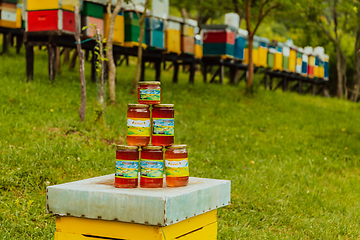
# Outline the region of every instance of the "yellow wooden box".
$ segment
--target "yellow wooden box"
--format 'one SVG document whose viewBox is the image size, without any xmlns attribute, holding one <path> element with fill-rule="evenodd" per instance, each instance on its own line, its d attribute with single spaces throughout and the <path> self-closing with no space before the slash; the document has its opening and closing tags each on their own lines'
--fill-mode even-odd
<svg viewBox="0 0 360 240">
<path fill-rule="evenodd" d="M 12 28 L 12 29 L 16 28 L 16 22 L 4 20 L 0 20 L 0 27 L 8 28 Z"/>
<path fill-rule="evenodd" d="M 113 43 L 116 45 L 123 45 L 124 43 L 124 30 L 125 32 L 124 23 L 124 17 L 119 15 L 117 15 L 115 19 L 114 32 L 113 39 Z M 109 26 L 110 18 L 109 20 L 109 16 L 106 12 L 104 15 L 104 35 L 106 39 L 108 36 Z"/>
<path fill-rule="evenodd" d="M 295 49 L 290 48 L 289 63 L 289 71 L 294 72 L 296 71 L 296 63 L 297 53 Z"/>
<path fill-rule="evenodd" d="M 195 45 L 195 57 L 201 59 L 203 56 L 203 46 L 201 45 Z"/>
<path fill-rule="evenodd" d="M 258 49 L 258 55 L 259 53 L 258 62 L 258 66 L 265 67 L 267 67 L 267 56 L 268 52 L 267 48 L 263 47 L 260 46 Z"/>
<path fill-rule="evenodd" d="M 253 63 L 255 66 L 259 66 L 259 55 L 258 57 L 259 52 L 258 49 L 253 49 L 253 53 L 252 55 L 253 59 Z M 244 50 L 244 59 L 243 61 L 245 64 L 249 64 L 249 50 L 250 49 L 246 48 Z"/>
<path fill-rule="evenodd" d="M 166 48 L 168 53 L 175 53 L 180 54 L 181 52 L 181 34 L 179 30 L 170 29 L 166 29 L 168 30 L 165 30 L 165 48 Z"/>
<path fill-rule="evenodd" d="M 186 36 L 194 37 L 194 28 L 191 26 L 187 25 L 183 24 L 185 25 L 182 25 L 183 31 L 183 35 Z"/>
<path fill-rule="evenodd" d="M 70 11 L 74 11 L 75 7 L 76 6 L 80 7 L 80 1 L 78 0 L 27 0 L 26 5 L 28 11 L 43 10 L 62 9 Z"/>
<path fill-rule="evenodd" d="M 177 239 L 182 240 L 217 240 L 217 209 L 209 212 L 199 215 L 169 226 L 154 226 L 131 223 L 127 223 L 116 221 L 97 220 L 73 217 L 57 217 L 56 222 L 55 240 L 75 240 L 108 239 L 145 240 L 173 240 Z"/>
<path fill-rule="evenodd" d="M 273 70 L 277 70 L 282 71 L 283 69 L 283 54 L 278 52 L 276 52 L 274 58 L 274 65 Z"/>
</svg>

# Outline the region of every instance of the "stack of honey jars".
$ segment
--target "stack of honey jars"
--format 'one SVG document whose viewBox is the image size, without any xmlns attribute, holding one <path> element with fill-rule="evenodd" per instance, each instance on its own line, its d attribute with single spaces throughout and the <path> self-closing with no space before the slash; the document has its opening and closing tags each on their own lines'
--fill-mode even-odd
<svg viewBox="0 0 360 240">
<path fill-rule="evenodd" d="M 165 169 L 166 175 L 166 184 L 170 187 L 174 187 L 187 186 L 189 177 L 188 159 L 186 145 L 174 145 L 174 104 L 161 104 L 161 91 L 160 82 L 155 82 L 145 81 L 139 83 L 138 94 L 138 104 L 128 104 L 127 119 L 127 145 L 123 145 L 117 146 L 116 156 L 115 179 L 115 187 L 124 188 L 136 188 L 138 185 L 138 174 L 140 170 L 140 186 L 146 188 L 157 188 L 163 186 L 163 175 Z"/>
</svg>

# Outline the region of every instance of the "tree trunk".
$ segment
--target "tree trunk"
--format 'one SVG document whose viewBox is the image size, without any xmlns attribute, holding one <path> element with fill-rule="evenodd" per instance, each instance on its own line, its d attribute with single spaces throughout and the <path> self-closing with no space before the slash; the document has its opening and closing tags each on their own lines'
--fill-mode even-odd
<svg viewBox="0 0 360 240">
<path fill-rule="evenodd" d="M 108 61 L 108 65 L 109 73 L 108 77 L 109 83 L 109 89 L 110 99 L 114 105 L 116 101 L 115 86 L 116 67 L 114 62 L 113 53 L 113 41 L 114 29 L 115 19 L 119 12 L 121 8 L 122 0 L 117 0 L 117 2 L 114 10 L 112 14 L 111 9 L 111 0 L 108 3 L 107 8 L 107 12 L 109 15 L 109 28 L 106 41 L 106 46 L 107 48 L 106 53 L 106 57 Z"/>
<path fill-rule="evenodd" d="M 144 12 L 142 16 L 139 21 L 140 29 L 139 40 L 137 64 L 136 69 L 136 73 L 134 81 L 134 87 L 133 92 L 136 92 L 138 87 L 138 83 L 139 81 L 141 68 L 142 58 L 142 45 L 144 34 L 144 24 L 147 8 L 148 8 L 149 0 L 146 0 L 144 8 Z"/>
<path fill-rule="evenodd" d="M 252 34 L 248 36 L 248 48 L 249 56 L 248 71 L 247 88 L 248 89 L 250 89 L 252 86 L 253 79 L 254 73 L 253 55 L 253 36 Z"/>
<path fill-rule="evenodd" d="M 65 48 L 64 53 L 63 64 L 65 64 L 69 62 L 70 57 L 70 53 L 71 49 L 69 48 Z"/>
<path fill-rule="evenodd" d="M 99 59 L 101 66 L 100 86 L 99 98 L 99 102 L 102 108 L 103 111 L 104 107 L 104 63 L 103 58 L 104 60 L 103 52 L 103 48 L 102 37 L 100 36 L 100 32 L 98 28 L 97 31 L 97 35 L 96 33 L 97 41 L 99 44 L 99 52 L 100 56 Z"/>
<path fill-rule="evenodd" d="M 79 7 L 75 7 L 75 24 L 76 28 L 75 37 L 77 44 L 77 50 L 79 58 L 79 72 L 81 84 L 81 105 L 79 109 L 79 114 L 82 122 L 86 121 L 85 120 L 86 104 L 86 85 L 85 76 L 84 71 L 85 73 L 84 64 L 84 55 L 81 47 L 80 30 L 81 26 L 80 21 Z"/>
<path fill-rule="evenodd" d="M 359 95 L 360 79 L 360 73 L 359 69 L 360 61 L 360 25 L 359 23 L 356 35 L 355 50 L 355 59 L 354 68 L 355 72 L 354 75 L 354 83 L 355 81 L 354 89 L 352 93 L 351 100 L 355 102 L 357 101 Z"/>
<path fill-rule="evenodd" d="M 342 77 L 341 58 L 340 48 L 338 45 L 336 48 L 336 57 L 337 61 L 336 65 L 338 78 L 337 87 L 337 94 L 338 98 L 342 98 L 343 94 L 343 84 Z"/>
</svg>

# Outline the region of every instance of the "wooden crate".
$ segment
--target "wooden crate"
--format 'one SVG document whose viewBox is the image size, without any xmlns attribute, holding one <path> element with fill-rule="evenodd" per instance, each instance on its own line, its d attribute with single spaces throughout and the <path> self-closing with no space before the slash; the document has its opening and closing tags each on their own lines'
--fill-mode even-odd
<svg viewBox="0 0 360 240">
<path fill-rule="evenodd" d="M 42 11 L 27 11 L 26 14 L 27 14 L 26 31 L 31 32 L 54 31 L 61 31 L 67 33 L 75 33 L 75 17 L 73 12 L 61 10 L 44 10 Z"/>
</svg>

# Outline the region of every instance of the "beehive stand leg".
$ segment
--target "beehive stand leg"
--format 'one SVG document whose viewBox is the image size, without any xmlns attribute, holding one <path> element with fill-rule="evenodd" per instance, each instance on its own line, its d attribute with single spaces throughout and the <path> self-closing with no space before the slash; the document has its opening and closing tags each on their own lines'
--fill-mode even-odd
<svg viewBox="0 0 360 240">
<path fill-rule="evenodd" d="M 50 43 L 48 45 L 48 60 L 49 76 L 49 80 L 53 81 L 55 78 L 55 70 L 56 60 L 56 46 L 54 44 Z"/>
<path fill-rule="evenodd" d="M 315 84 L 313 83 L 311 83 L 311 94 L 314 95 L 315 95 Z"/>
<path fill-rule="evenodd" d="M 275 90 L 281 86 L 283 86 L 284 79 L 281 79 L 281 80 L 275 88 L 274 90 Z"/>
<path fill-rule="evenodd" d="M 56 47 L 56 72 L 59 73 L 61 72 L 61 56 L 60 47 Z"/>
<path fill-rule="evenodd" d="M 161 81 L 161 65 L 162 61 L 160 60 L 158 60 L 154 62 L 155 66 L 155 77 L 156 81 Z"/>
<path fill-rule="evenodd" d="M 265 72 L 264 79 L 264 89 L 267 90 L 268 86 L 269 82 L 268 84 L 268 76 Z"/>
<path fill-rule="evenodd" d="M 196 65 L 195 61 L 193 61 L 190 63 L 190 67 L 189 72 L 190 70 L 189 77 L 189 83 L 193 84 L 194 83 L 195 71 Z"/>
<path fill-rule="evenodd" d="M 10 33 L 9 36 L 9 40 L 11 48 L 12 47 L 14 47 L 14 34 Z"/>
<path fill-rule="evenodd" d="M 207 81 L 207 64 L 205 63 L 204 62 L 202 68 L 203 78 L 203 82 L 206 83 Z"/>
<path fill-rule="evenodd" d="M 89 50 L 85 50 L 85 61 L 89 61 L 90 50 L 89 52 Z"/>
<path fill-rule="evenodd" d="M 23 43 L 23 36 L 22 34 L 18 34 L 16 37 L 16 53 L 19 54 L 20 52 L 21 47 Z"/>
<path fill-rule="evenodd" d="M 223 84 L 224 74 L 225 70 L 224 72 L 224 67 L 223 62 L 221 59 L 220 72 L 220 84 Z"/>
<path fill-rule="evenodd" d="M 96 53 L 99 51 L 94 48 L 92 51 L 91 69 L 91 80 L 94 82 L 96 82 L 96 75 L 97 77 L 96 66 L 98 64 L 96 64 L 98 60 L 98 55 Z"/>
<path fill-rule="evenodd" d="M 273 76 L 270 76 L 270 78 L 269 89 L 272 90 L 273 88 Z"/>
<path fill-rule="evenodd" d="M 178 81 L 178 75 L 179 69 L 179 65 L 177 61 L 173 61 L 174 70 L 173 77 L 173 83 L 177 83 Z"/>
<path fill-rule="evenodd" d="M 303 93 L 302 80 L 299 80 L 298 85 L 298 93 L 301 94 Z"/>
<path fill-rule="evenodd" d="M 284 92 L 286 92 L 288 88 L 288 86 L 287 77 L 285 76 L 282 81 L 282 87 Z"/>
<path fill-rule="evenodd" d="M 27 81 L 33 80 L 34 60 L 34 51 L 33 46 L 28 43 L 26 43 L 26 69 Z"/>
<path fill-rule="evenodd" d="M 144 58 L 142 58 L 141 63 L 140 80 L 145 80 L 145 62 Z"/>
<path fill-rule="evenodd" d="M 8 50 L 8 43 L 9 39 L 8 38 L 9 34 L 7 33 L 3 33 L 3 45 L 2 54 L 6 53 Z"/>
<path fill-rule="evenodd" d="M 74 69 L 76 64 L 76 60 L 78 56 L 78 52 L 75 50 L 74 52 L 73 50 L 73 55 L 72 55 L 70 64 L 69 69 L 73 70 Z"/>
<path fill-rule="evenodd" d="M 221 66 L 219 66 L 219 67 L 212 77 L 210 81 L 210 83 L 213 83 L 215 80 L 216 76 L 220 74 L 221 70 Z"/>
</svg>

